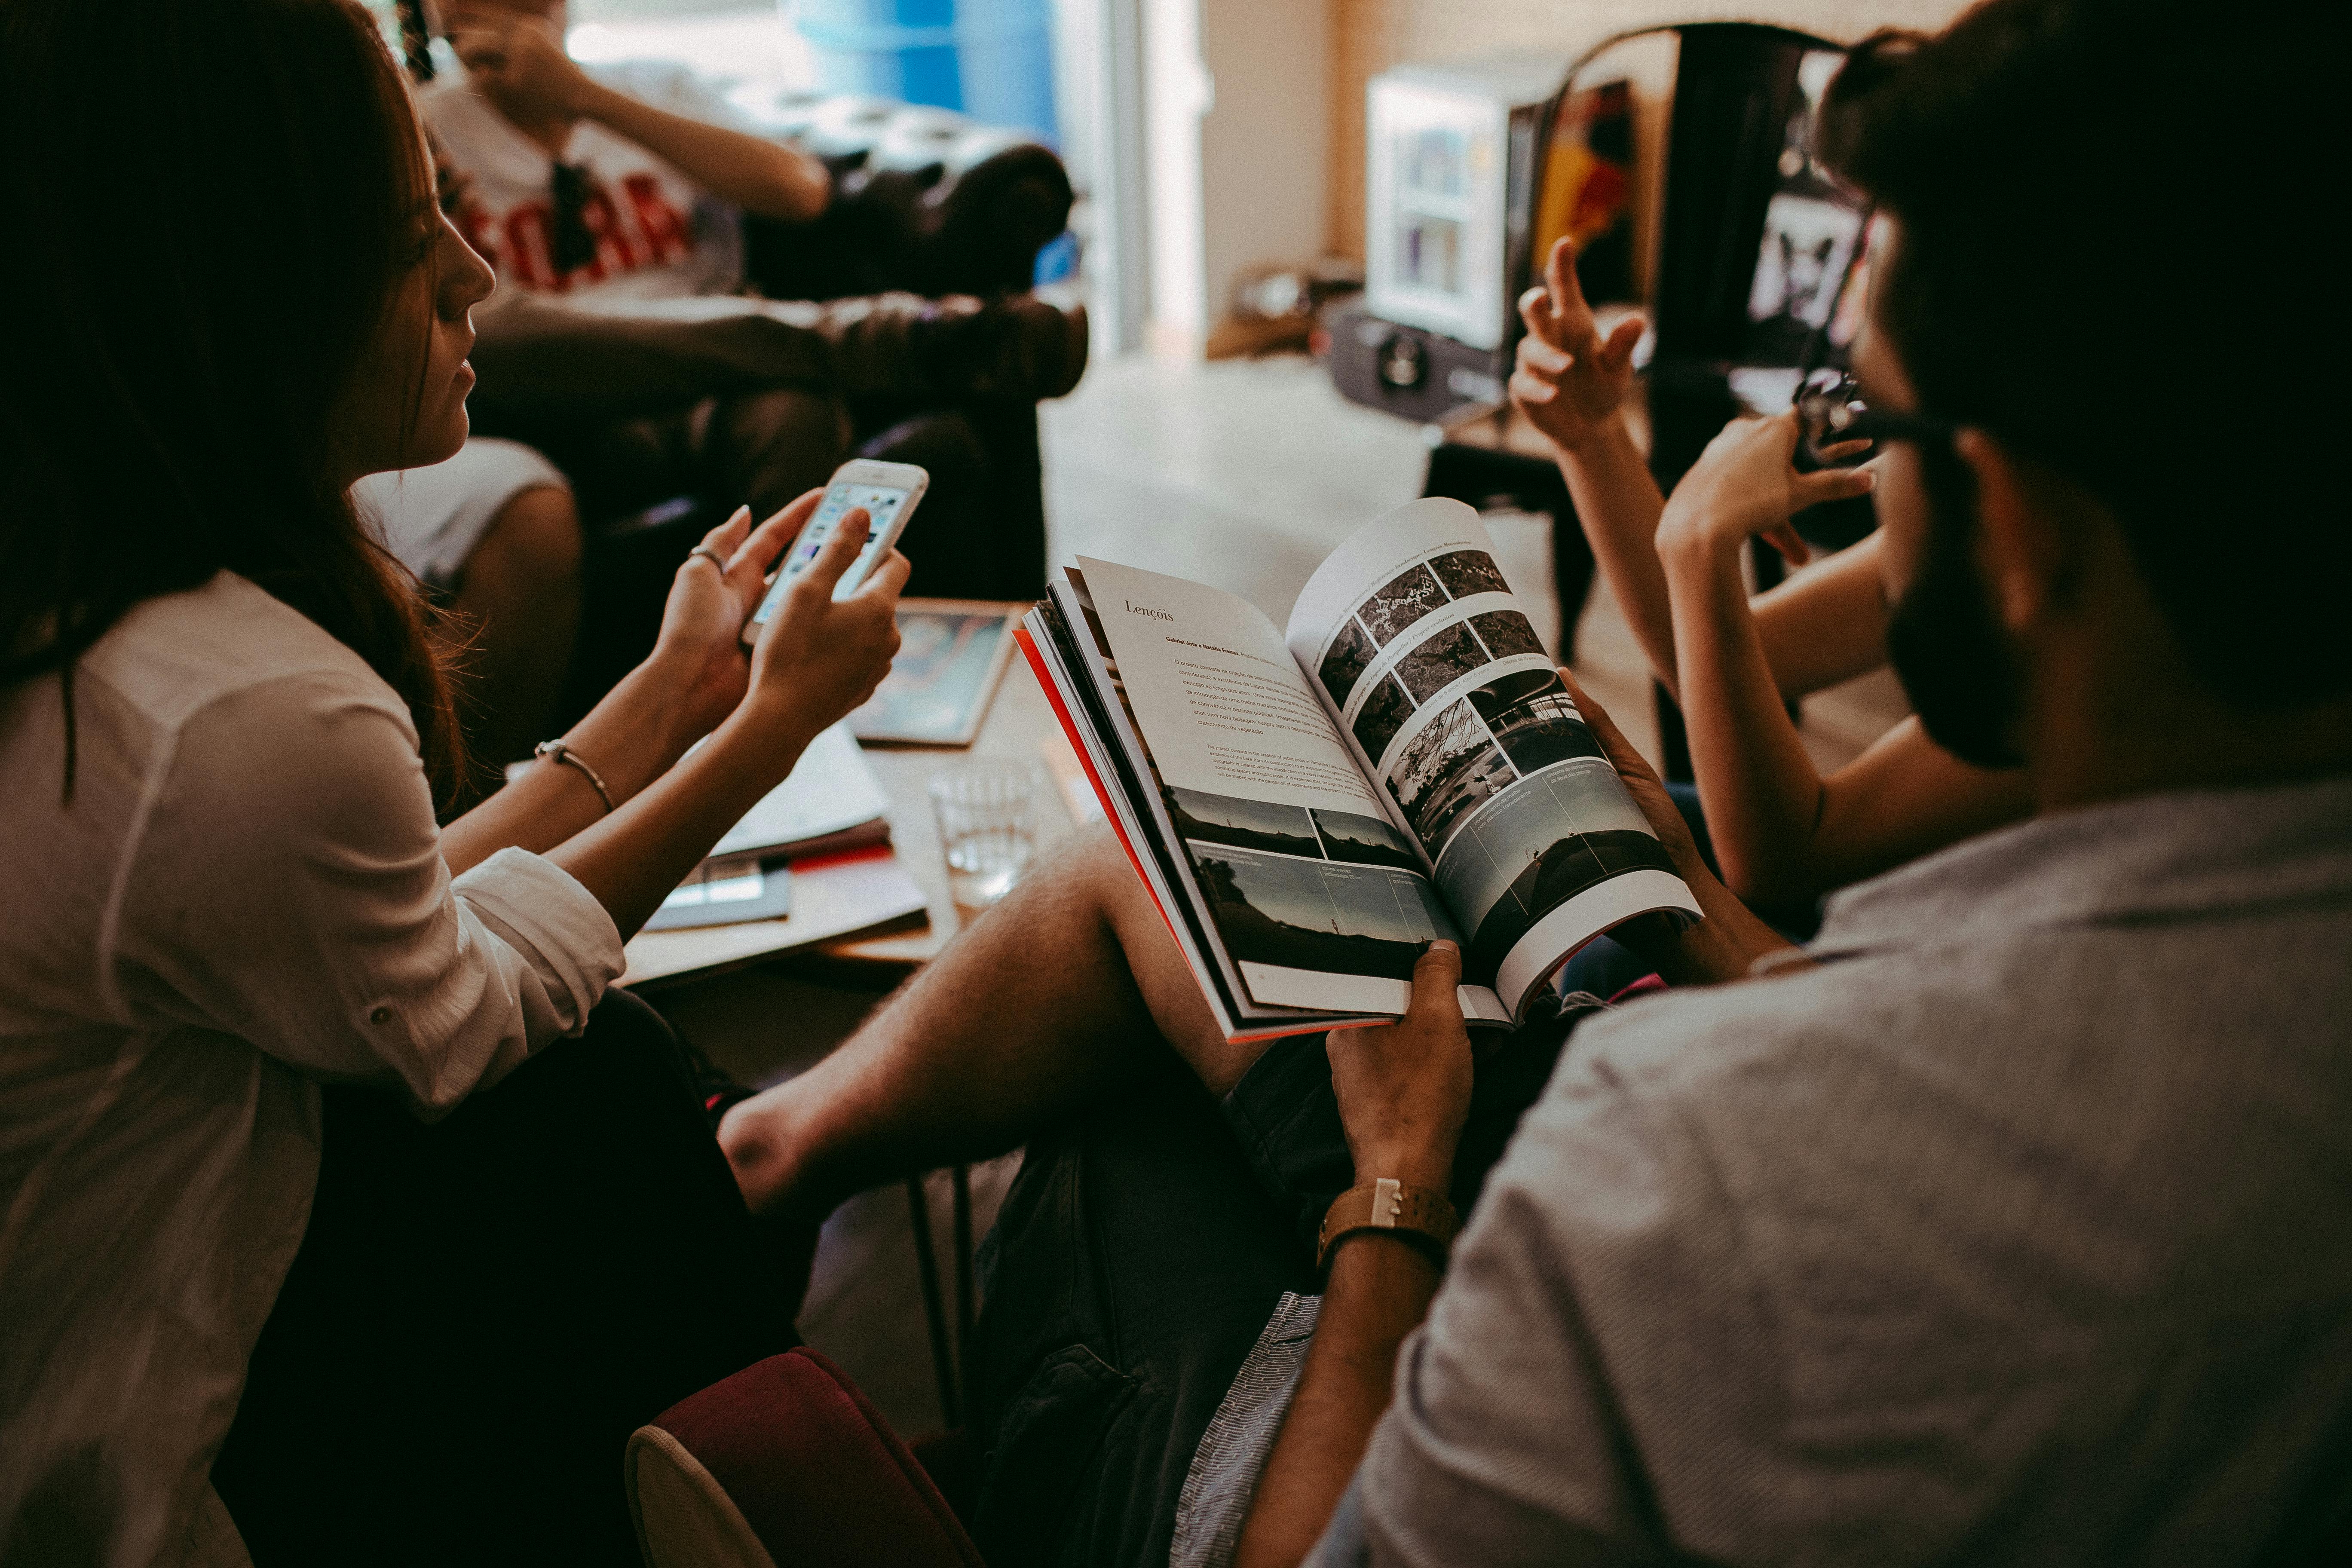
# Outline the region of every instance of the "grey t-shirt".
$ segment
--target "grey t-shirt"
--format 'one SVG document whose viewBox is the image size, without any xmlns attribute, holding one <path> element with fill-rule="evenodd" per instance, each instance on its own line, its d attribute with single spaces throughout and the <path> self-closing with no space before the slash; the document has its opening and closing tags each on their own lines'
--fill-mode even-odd
<svg viewBox="0 0 2352 1568">
<path fill-rule="evenodd" d="M 2160 795 L 2047 817 L 1969 843 L 1839 896 L 1811 952 L 1823 967 L 1642 1002 L 1587 1024 L 1486 1187 L 1426 1325 L 1402 1351 L 1397 1397 L 1315 1563 L 1492 1565 L 1689 1555 L 1738 1563 L 2256 1562 L 2352 1484 L 2352 779 L 2288 788 Z"/>
</svg>

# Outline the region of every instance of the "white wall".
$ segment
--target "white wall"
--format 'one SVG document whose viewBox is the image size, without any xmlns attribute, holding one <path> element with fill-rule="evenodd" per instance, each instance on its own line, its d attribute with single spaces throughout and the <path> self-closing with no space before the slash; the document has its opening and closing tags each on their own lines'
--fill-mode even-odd
<svg viewBox="0 0 2352 1568">
<path fill-rule="evenodd" d="M 1214 89 L 1201 50 L 1201 8 L 1205 0 L 1140 0 L 1145 111 L 1143 118 L 1150 267 L 1149 291 L 1150 338 L 1155 346 L 1176 347 L 1204 333 L 1206 322 L 1202 121 L 1213 103 Z"/>
<path fill-rule="evenodd" d="M 1150 258 L 1150 342 L 1162 351 L 1194 354 L 1224 311 L 1236 274 L 1256 262 L 1307 261 L 1320 254 L 1328 223 L 1328 0 L 1141 0 Z"/>
<path fill-rule="evenodd" d="M 1216 102 L 1202 125 L 1208 321 L 1211 325 L 1224 313 L 1235 275 L 1255 263 L 1310 261 L 1322 253 L 1327 219 L 1328 24 L 1327 0 L 1203 0 L 1203 53 L 1216 86 Z"/>
</svg>

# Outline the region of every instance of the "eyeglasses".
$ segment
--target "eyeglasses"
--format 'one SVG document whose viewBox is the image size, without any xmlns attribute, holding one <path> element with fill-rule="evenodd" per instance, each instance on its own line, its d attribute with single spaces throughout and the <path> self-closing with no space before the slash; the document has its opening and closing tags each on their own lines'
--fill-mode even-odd
<svg viewBox="0 0 2352 1568">
<path fill-rule="evenodd" d="M 557 160 L 551 163 L 550 180 L 552 212 L 551 260 L 558 275 L 566 275 L 595 260 L 597 253 L 596 238 L 584 219 L 584 209 L 590 191 L 590 173 L 584 166 L 570 165 Z"/>
<path fill-rule="evenodd" d="M 1823 448 L 1858 441 L 1874 444 L 1893 440 L 1948 442 L 1960 426 L 1927 414 L 1873 411 L 1863 397 L 1859 384 L 1849 373 L 1826 369 L 1814 372 L 1801 385 L 1793 402 L 1810 452 L 1817 461 L 1833 461 L 1823 457 Z"/>
</svg>

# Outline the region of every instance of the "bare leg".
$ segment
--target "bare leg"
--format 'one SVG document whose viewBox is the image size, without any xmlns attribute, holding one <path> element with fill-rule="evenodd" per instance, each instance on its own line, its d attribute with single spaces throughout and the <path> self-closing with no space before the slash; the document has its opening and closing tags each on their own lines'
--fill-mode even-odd
<svg viewBox="0 0 2352 1568">
<path fill-rule="evenodd" d="M 471 748 L 479 761 L 494 768 L 530 755 L 551 719 L 574 647 L 581 608 L 581 531 L 572 495 L 561 488 L 542 487 L 522 491 L 502 510 L 460 572 L 454 594 L 455 609 L 471 624 Z"/>
<path fill-rule="evenodd" d="M 720 1125 L 719 1139 L 753 1211 L 815 1218 L 855 1193 L 908 1172 L 1000 1154 L 1123 1077 L 1159 1038 L 1174 1047 L 1215 1094 L 1228 1090 L 1264 1047 L 1223 1041 L 1170 933 L 1108 829 L 1098 829 L 1040 863 L 1009 898 L 980 920 L 885 1005 L 847 1044 L 805 1075 L 736 1106 Z"/>
</svg>

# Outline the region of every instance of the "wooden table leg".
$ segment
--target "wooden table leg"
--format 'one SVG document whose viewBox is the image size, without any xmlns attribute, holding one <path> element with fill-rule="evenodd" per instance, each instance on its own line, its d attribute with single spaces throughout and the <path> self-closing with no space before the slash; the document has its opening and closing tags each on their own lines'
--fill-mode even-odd
<svg viewBox="0 0 2352 1568">
<path fill-rule="evenodd" d="M 950 1429 L 960 1427 L 964 1420 L 955 1363 L 950 1347 L 947 1313 L 934 1247 L 924 1179 L 920 1173 L 907 1178 L 910 1218 L 943 1425 Z"/>
</svg>

